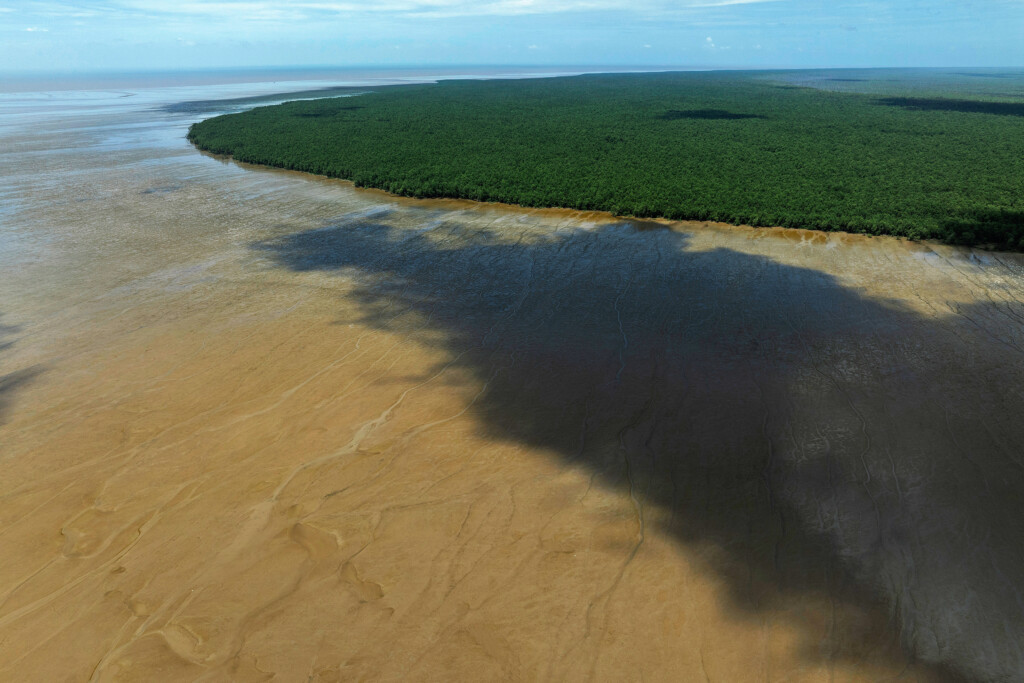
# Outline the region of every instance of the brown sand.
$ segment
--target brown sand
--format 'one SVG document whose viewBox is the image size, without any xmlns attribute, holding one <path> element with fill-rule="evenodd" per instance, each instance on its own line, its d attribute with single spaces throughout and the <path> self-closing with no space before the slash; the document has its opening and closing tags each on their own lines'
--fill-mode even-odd
<svg viewBox="0 0 1024 683">
<path fill-rule="evenodd" d="M 593 215 L 396 199 L 294 174 L 240 168 L 198 155 L 179 138 L 149 144 L 146 129 L 112 151 L 69 116 L 20 138 L 1 179 L 11 190 L 0 286 L 5 325 L 0 360 L 0 680 L 879 680 L 1014 679 L 1022 670 L 1024 531 L 1023 259 L 1013 256 L 842 235 L 687 224 L 618 224 Z"/>
</svg>

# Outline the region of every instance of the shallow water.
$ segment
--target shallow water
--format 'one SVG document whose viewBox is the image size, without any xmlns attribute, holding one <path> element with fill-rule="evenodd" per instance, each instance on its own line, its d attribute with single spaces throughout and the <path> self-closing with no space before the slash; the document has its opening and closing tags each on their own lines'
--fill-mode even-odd
<svg viewBox="0 0 1024 683">
<path fill-rule="evenodd" d="M 182 137 L 194 114 L 166 112 L 173 102 L 241 96 L 236 87 L 175 87 L 134 93 L 8 94 L 0 100 L 0 542 L 0 679 L 334 679 L 875 680 L 1016 679 L 1024 672 L 1024 518 L 1024 333 L 1024 260 L 1019 256 L 850 236 L 679 223 L 631 223 L 599 215 L 398 199 L 333 181 L 241 166 L 197 153 Z"/>
</svg>

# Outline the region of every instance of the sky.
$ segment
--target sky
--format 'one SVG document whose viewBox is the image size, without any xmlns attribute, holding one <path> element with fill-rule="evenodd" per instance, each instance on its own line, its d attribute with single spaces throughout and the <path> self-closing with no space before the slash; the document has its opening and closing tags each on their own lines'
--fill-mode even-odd
<svg viewBox="0 0 1024 683">
<path fill-rule="evenodd" d="M 587 65 L 679 66 L 735 68 L 911 66 L 1024 66 L 1024 0 L 615 0 L 297 0 L 99 0 L 95 2 L 0 0 L 0 73 L 43 71 L 66 72 L 169 70 L 216 68 L 328 66 Z"/>
</svg>

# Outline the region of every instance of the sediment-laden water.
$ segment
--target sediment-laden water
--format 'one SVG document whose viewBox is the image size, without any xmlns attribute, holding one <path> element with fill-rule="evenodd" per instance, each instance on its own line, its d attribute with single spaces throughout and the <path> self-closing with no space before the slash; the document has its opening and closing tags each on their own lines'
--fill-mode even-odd
<svg viewBox="0 0 1024 683">
<path fill-rule="evenodd" d="M 197 153 L 183 138 L 194 113 L 161 109 L 177 101 L 213 99 L 217 88 L 6 96 L 0 110 L 0 679 L 457 680 L 878 680 L 1017 679 L 1024 673 L 1024 303 L 1022 256 L 832 234 L 614 220 L 606 216 L 394 198 L 332 181 L 240 166 Z"/>
</svg>

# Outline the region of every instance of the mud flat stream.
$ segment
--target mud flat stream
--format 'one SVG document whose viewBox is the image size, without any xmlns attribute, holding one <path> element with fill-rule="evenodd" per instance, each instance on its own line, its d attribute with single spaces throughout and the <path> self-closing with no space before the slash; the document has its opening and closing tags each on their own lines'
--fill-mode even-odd
<svg viewBox="0 0 1024 683">
<path fill-rule="evenodd" d="M 683 223 L 638 223 L 579 213 L 397 199 L 318 178 L 236 165 L 199 154 L 182 139 L 191 115 L 160 111 L 163 92 L 144 102 L 93 93 L 44 102 L 11 97 L 0 104 L 0 679 L 9 680 L 910 680 L 1018 680 L 1024 673 L 1024 257 L 893 240 Z"/>
</svg>

